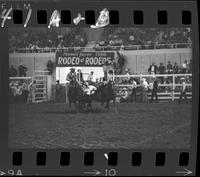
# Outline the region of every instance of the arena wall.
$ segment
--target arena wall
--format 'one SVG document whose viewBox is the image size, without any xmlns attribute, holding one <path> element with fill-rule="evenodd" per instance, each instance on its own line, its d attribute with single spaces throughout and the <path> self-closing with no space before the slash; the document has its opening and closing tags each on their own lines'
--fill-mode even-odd
<svg viewBox="0 0 200 177">
<path fill-rule="evenodd" d="M 141 50 L 127 51 L 123 51 L 121 52 L 126 58 L 127 63 L 126 64 L 127 67 L 130 68 L 133 73 L 147 73 L 148 68 L 152 62 L 155 62 L 158 66 L 162 61 L 166 67 L 167 64 L 169 60 L 173 65 L 176 61 L 179 66 L 186 60 L 189 61 L 191 58 L 192 60 L 192 49 L 188 48 L 184 48 L 182 49 L 167 49 L 147 50 Z"/>
<path fill-rule="evenodd" d="M 161 61 L 165 64 L 169 61 L 173 62 L 171 63 L 177 62 L 180 66 L 185 60 L 189 61 L 192 57 L 192 49 L 188 48 L 183 48 L 185 49 L 167 49 L 147 50 L 121 51 L 121 53 L 125 56 L 127 63 L 126 61 L 126 66 L 131 69 L 132 73 L 146 73 L 150 64 L 154 61 L 158 66 Z M 46 65 L 48 60 L 55 62 L 55 53 L 12 53 L 10 54 L 9 55 L 9 61 L 10 65 L 12 65 L 17 68 L 19 66 L 20 62 L 28 68 L 27 76 L 31 76 L 33 75 L 35 70 L 46 70 Z"/>
</svg>

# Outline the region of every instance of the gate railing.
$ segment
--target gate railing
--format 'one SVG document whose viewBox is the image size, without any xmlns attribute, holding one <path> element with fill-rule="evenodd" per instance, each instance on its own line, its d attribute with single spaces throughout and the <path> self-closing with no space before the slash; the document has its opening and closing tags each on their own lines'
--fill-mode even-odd
<svg viewBox="0 0 200 177">
<path fill-rule="evenodd" d="M 189 82 L 188 84 L 187 81 L 186 82 L 186 87 L 189 88 L 193 87 L 192 86 L 192 74 L 158 74 L 154 75 L 144 74 L 124 75 L 114 75 L 114 74 L 108 78 L 111 79 L 115 82 L 115 87 L 132 87 L 132 84 L 118 84 L 116 80 L 118 78 L 122 80 L 124 79 L 122 78 L 126 78 L 126 80 L 129 80 L 131 78 L 138 78 L 141 80 L 142 78 L 151 79 L 156 77 L 159 78 L 167 78 L 171 80 L 171 83 L 167 84 L 168 83 L 159 83 L 158 86 L 159 88 L 166 87 L 171 88 L 170 91 L 171 89 L 170 93 L 169 91 L 162 92 L 158 92 L 158 98 L 161 99 L 169 99 L 173 101 L 179 98 L 180 92 L 176 91 L 176 87 L 181 87 L 182 85 L 183 84 L 179 83 L 181 77 L 186 78 L 186 80 L 191 80 Z M 185 94 L 187 94 L 189 99 L 192 98 L 192 91 L 189 91 Z M 152 93 L 148 93 L 148 96 L 152 95 L 150 94 Z M 138 87 L 141 85 L 137 84 L 137 88 Z M 147 83 L 151 83 L 153 82 L 149 82 Z M 193 89 L 189 89 L 191 90 Z"/>
</svg>

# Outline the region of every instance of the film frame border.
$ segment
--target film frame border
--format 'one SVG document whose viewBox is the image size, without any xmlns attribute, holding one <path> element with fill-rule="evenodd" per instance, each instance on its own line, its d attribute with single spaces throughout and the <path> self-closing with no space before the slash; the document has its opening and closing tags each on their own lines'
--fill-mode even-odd
<svg viewBox="0 0 200 177">
<path fill-rule="evenodd" d="M 190 156 L 190 162 L 187 168 L 195 174 L 197 146 L 198 111 L 199 97 L 198 89 L 199 85 L 198 78 L 199 80 L 199 61 L 197 60 L 199 57 L 199 53 L 197 7 L 196 2 L 170 2 L 148 2 L 144 6 L 144 2 L 128 2 L 125 4 L 117 1 L 116 4 L 109 4 L 109 2 L 102 2 L 98 3 L 88 2 L 89 3 L 84 2 L 77 5 L 76 3 L 66 2 L 66 10 L 71 6 L 72 11 L 84 12 L 84 10 L 92 9 L 96 12 L 98 12 L 105 7 L 114 9 L 119 11 L 120 19 L 126 18 L 127 21 L 120 20 L 119 27 L 127 27 L 131 26 L 138 27 L 187 27 L 181 23 L 181 10 L 188 10 L 192 12 L 192 24 L 188 26 L 192 28 L 193 54 L 193 89 L 192 91 L 195 95 L 192 101 L 192 130 L 191 134 L 192 140 L 190 149 L 154 149 L 150 150 L 144 149 L 103 149 L 99 150 L 91 149 L 71 149 L 38 149 L 40 150 L 32 149 L 8 149 L 8 138 L 6 134 L 8 135 L 8 123 L 8 102 L 7 98 L 8 94 L 7 92 L 8 88 L 8 78 L 8 54 L 7 28 L 0 29 L 0 36 L 4 45 L 1 47 L 0 52 L 3 59 L 1 62 L 1 83 L 5 83 L 1 87 L 1 100 L 3 120 L 1 120 L 0 128 L 3 133 L 0 134 L 1 143 L 0 156 L 0 162 L 1 166 L 0 170 L 7 171 L 10 169 L 22 169 L 22 172 L 27 175 L 32 174 L 36 174 L 45 175 L 49 174 L 66 175 L 84 175 L 83 172 L 88 171 L 88 167 L 84 166 L 83 160 L 84 152 L 95 152 L 95 159 L 98 159 L 98 163 L 95 162 L 93 166 L 89 166 L 90 171 L 94 168 L 105 172 L 105 169 L 116 169 L 117 175 L 162 175 L 175 175 L 174 171 L 181 171 L 185 168 L 177 165 L 180 152 L 189 152 Z M 133 23 L 132 15 L 129 14 L 135 9 L 143 10 L 145 19 L 143 25 L 134 25 Z M 117 166 L 112 167 L 107 164 L 103 155 L 105 153 L 114 152 L 118 151 L 118 158 L 119 162 Z M 157 24 L 156 12 L 161 9 L 167 9 L 168 15 L 168 24 L 163 26 Z M 44 8 L 51 12 L 55 9 L 55 5 L 64 9 L 65 7 L 61 5 L 62 1 L 58 3 L 52 3 L 53 7 L 46 7 L 46 2 L 41 2 L 38 8 L 37 2 L 30 2 L 34 10 Z M 35 158 L 38 151 L 47 153 L 47 162 L 45 166 L 41 167 L 35 166 Z M 165 152 L 166 156 L 166 163 L 164 167 L 155 167 L 155 152 Z M 139 167 L 133 167 L 131 164 L 131 156 L 133 152 L 142 152 L 142 158 L 143 164 Z M 61 167 L 59 163 L 60 152 L 70 152 L 71 156 L 69 167 Z M 11 161 L 13 152 L 23 152 L 23 165 L 19 166 L 13 166 Z M 42 26 L 34 23 L 37 21 L 30 21 L 29 26 L 41 27 Z M 80 24 L 79 27 L 86 27 L 89 25 Z M 56 169 L 51 172 L 47 169 Z M 10 28 L 14 24 L 9 24 Z M 98 8 L 95 6 L 99 4 Z M 10 2 L 6 2 L 7 5 Z M 149 20 L 153 18 L 155 20 Z M 71 27 L 69 24 L 67 27 Z M 78 165 L 77 162 L 81 162 Z"/>
</svg>

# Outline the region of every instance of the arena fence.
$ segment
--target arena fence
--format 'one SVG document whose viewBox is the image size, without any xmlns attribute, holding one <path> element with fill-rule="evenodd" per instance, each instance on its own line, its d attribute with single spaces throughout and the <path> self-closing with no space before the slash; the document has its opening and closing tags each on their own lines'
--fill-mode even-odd
<svg viewBox="0 0 200 177">
<path fill-rule="evenodd" d="M 145 78 L 149 84 L 152 83 L 153 78 L 156 77 L 160 80 L 163 78 L 166 80 L 170 80 L 170 83 L 159 83 L 158 88 L 159 86 L 158 97 L 159 100 L 174 101 L 178 99 L 179 99 L 181 87 L 180 78 L 184 77 L 186 80 L 187 92 L 186 92 L 188 100 L 192 98 L 192 74 L 158 74 L 154 75 L 144 74 L 137 74 L 133 75 L 110 75 L 109 78 L 115 81 L 115 87 L 119 89 L 125 87 L 129 88 L 130 91 L 132 87 L 132 84 L 124 84 L 119 82 L 125 79 L 125 80 L 129 80 L 130 78 L 134 78 L 138 80 L 142 80 L 140 79 Z M 47 80 L 48 71 L 35 71 L 35 75 L 32 77 L 11 77 L 9 78 L 10 82 L 9 85 L 13 95 L 17 95 L 15 90 L 18 90 L 14 88 L 22 87 L 22 86 L 24 82 L 27 88 L 28 88 L 30 84 L 31 84 L 33 80 L 36 80 L 36 86 L 35 97 L 33 101 L 35 103 L 48 101 L 48 97 Z M 151 96 L 151 89 L 147 94 L 150 99 Z M 140 87 L 139 83 L 136 87 Z"/>
<path fill-rule="evenodd" d="M 27 90 L 34 80 L 36 81 L 36 89 L 34 93 L 34 97 L 32 101 L 34 103 L 43 102 L 47 101 L 47 76 L 49 72 L 50 71 L 42 71 L 36 70 L 34 76 L 32 77 L 10 77 L 9 80 L 9 85 L 12 93 L 12 97 L 16 97 L 16 95 L 22 95 L 22 90 L 25 89 Z M 25 87 L 25 88 L 22 87 L 26 86 Z M 17 92 L 19 93 L 16 93 Z"/>
<path fill-rule="evenodd" d="M 123 84 L 117 83 L 124 79 L 129 80 L 130 78 L 134 78 L 140 80 L 143 78 L 147 78 L 146 79 L 149 84 L 149 85 L 153 83 L 152 79 L 156 77 L 160 80 L 165 79 L 165 81 L 167 80 L 171 83 L 160 83 L 158 84 L 158 88 L 160 88 L 160 91 L 158 91 L 158 99 L 163 100 L 171 100 L 173 101 L 179 99 L 181 88 L 182 84 L 180 82 L 180 78 L 185 78 L 186 80 L 186 84 L 187 90 L 186 94 L 188 99 L 191 99 L 192 97 L 192 74 L 157 74 L 155 75 L 143 74 L 135 75 L 114 75 L 110 76 L 110 80 L 111 78 L 114 82 L 115 80 L 115 87 L 126 87 L 131 89 L 132 88 L 132 84 Z M 151 96 L 151 89 L 147 94 L 150 99 Z M 138 85 L 137 83 L 137 87 L 140 87 L 139 83 Z"/>
<path fill-rule="evenodd" d="M 133 50 L 158 49 L 165 49 L 184 48 L 190 48 L 192 47 L 192 43 L 171 43 L 169 44 L 152 44 L 134 45 L 125 45 L 107 46 L 101 46 L 95 47 L 97 46 L 91 47 L 72 47 L 54 48 L 18 48 L 14 50 L 11 49 L 10 52 L 17 53 L 53 53 L 57 51 L 58 49 L 62 49 L 65 52 L 69 52 L 87 50 L 93 50 L 98 51 L 121 50 L 119 49 L 128 50 Z"/>
<path fill-rule="evenodd" d="M 34 80 L 36 81 L 36 87 L 35 98 L 35 102 L 43 102 L 47 101 L 48 97 L 47 84 L 47 76 L 49 73 L 49 71 L 37 70 L 35 70 Z"/>
<path fill-rule="evenodd" d="M 22 102 L 20 101 L 26 102 L 28 101 L 27 98 L 28 95 L 23 93 L 23 90 L 28 90 L 29 86 L 32 84 L 33 78 L 34 77 L 9 77 L 9 100 L 11 103 L 14 102 Z"/>
</svg>

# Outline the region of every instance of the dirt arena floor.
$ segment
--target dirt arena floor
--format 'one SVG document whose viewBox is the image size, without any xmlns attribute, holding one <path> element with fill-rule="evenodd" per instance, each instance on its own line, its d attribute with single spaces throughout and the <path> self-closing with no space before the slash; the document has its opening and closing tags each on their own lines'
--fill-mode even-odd
<svg viewBox="0 0 200 177">
<path fill-rule="evenodd" d="M 93 104 L 94 110 L 91 112 L 86 112 L 76 113 L 72 110 L 67 109 L 66 105 L 61 103 L 41 103 L 29 105 L 25 104 L 11 104 L 10 107 L 9 147 L 20 148 L 83 148 L 87 149 L 118 148 L 142 148 L 146 149 L 163 148 L 190 148 L 191 103 L 184 103 L 178 104 L 174 102 L 169 102 L 167 103 L 118 103 L 115 109 L 112 106 L 109 112 L 96 103 Z"/>
</svg>

